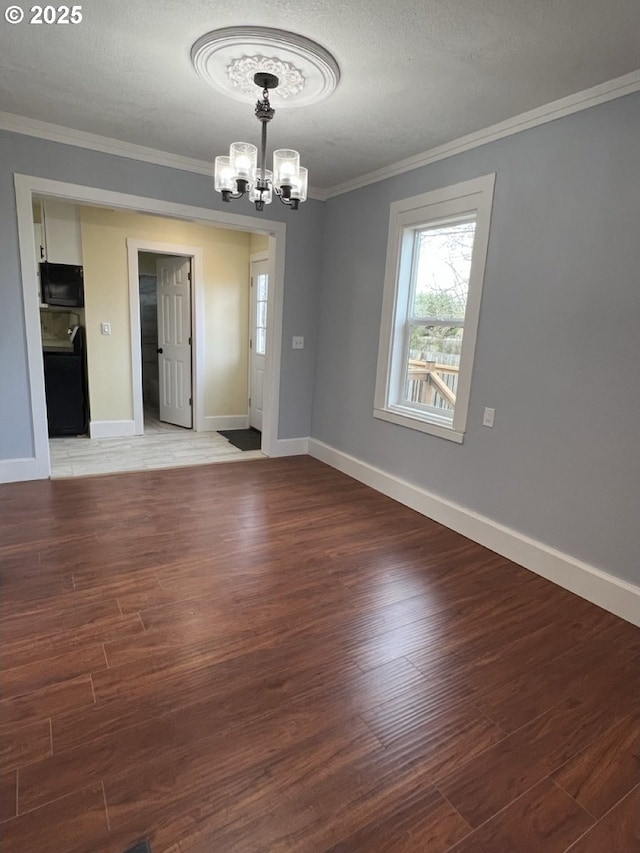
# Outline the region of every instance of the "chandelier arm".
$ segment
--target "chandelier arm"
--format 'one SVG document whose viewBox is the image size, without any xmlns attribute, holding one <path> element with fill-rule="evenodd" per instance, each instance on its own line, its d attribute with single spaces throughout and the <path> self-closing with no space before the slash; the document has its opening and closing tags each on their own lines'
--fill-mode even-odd
<svg viewBox="0 0 640 853">
<path fill-rule="evenodd" d="M 289 205 L 293 199 L 291 199 L 291 185 L 284 184 L 279 187 L 274 185 L 273 190 L 280 199 L 282 203 Z"/>
<path fill-rule="evenodd" d="M 299 199 L 289 199 L 283 198 L 280 194 L 278 197 L 283 204 L 289 207 L 294 210 L 297 210 L 299 206 Z"/>
<path fill-rule="evenodd" d="M 292 199 L 288 193 L 283 193 L 283 188 L 274 185 L 273 191 L 282 203 L 294 210 L 299 209 L 299 199 Z"/>
<path fill-rule="evenodd" d="M 230 190 L 221 190 L 222 197 L 224 202 L 229 202 L 232 200 L 238 199 L 242 197 L 246 194 L 246 181 L 238 181 L 235 183 L 245 185 L 245 189 L 238 189 L 235 193 Z"/>
</svg>

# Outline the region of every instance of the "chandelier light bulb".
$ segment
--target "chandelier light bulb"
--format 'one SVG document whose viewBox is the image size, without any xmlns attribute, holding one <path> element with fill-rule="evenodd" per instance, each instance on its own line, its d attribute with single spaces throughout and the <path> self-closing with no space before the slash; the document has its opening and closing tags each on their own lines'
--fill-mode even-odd
<svg viewBox="0 0 640 853">
<path fill-rule="evenodd" d="M 236 179 L 246 181 L 251 184 L 255 181 L 256 170 L 257 166 L 257 147 L 251 144 L 242 142 L 234 142 L 230 147 L 230 163 Z"/>
<path fill-rule="evenodd" d="M 234 175 L 229 156 L 219 156 L 215 158 L 215 169 L 214 176 L 215 190 L 219 192 L 225 191 L 234 192 L 236 187 Z"/>
<path fill-rule="evenodd" d="M 273 153 L 274 169 L 274 182 L 277 187 L 291 186 L 297 180 L 300 167 L 300 156 L 297 151 L 290 149 L 278 149 Z"/>
</svg>

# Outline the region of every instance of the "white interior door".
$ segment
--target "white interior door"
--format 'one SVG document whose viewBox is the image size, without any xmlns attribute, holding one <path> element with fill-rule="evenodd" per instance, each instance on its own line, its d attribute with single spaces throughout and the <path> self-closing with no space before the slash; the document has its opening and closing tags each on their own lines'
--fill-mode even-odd
<svg viewBox="0 0 640 853">
<path fill-rule="evenodd" d="M 161 421 L 188 428 L 192 428 L 192 376 L 190 259 L 177 257 L 169 258 L 164 257 L 157 260 L 158 326 L 159 406 L 159 415 Z"/>
<path fill-rule="evenodd" d="M 266 350 L 267 310 L 269 282 L 269 262 L 265 260 L 251 262 L 251 303 L 250 378 L 249 424 L 253 427 L 261 431 L 262 426 L 265 358 Z"/>
</svg>

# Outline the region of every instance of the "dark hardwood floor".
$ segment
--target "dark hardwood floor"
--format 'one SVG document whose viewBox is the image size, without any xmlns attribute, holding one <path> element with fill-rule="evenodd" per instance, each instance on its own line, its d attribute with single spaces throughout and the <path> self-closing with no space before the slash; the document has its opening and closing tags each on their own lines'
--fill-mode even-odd
<svg viewBox="0 0 640 853">
<path fill-rule="evenodd" d="M 637 853 L 640 846 L 639 772 L 640 630 L 308 457 L 3 486 L 1 493 L 2 542 L 0 850 L 4 853 L 120 853 L 142 838 L 150 838 L 153 853 L 290 853 L 391 853 L 397 851 L 476 853 Z"/>
</svg>

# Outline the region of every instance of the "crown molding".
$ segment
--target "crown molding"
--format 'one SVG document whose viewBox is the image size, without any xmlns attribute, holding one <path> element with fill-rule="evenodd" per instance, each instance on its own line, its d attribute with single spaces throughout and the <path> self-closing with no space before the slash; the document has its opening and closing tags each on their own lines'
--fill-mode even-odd
<svg viewBox="0 0 640 853">
<path fill-rule="evenodd" d="M 640 69 L 591 88 L 571 95 L 429 150 L 365 174 L 357 178 L 326 188 L 309 187 L 309 197 L 315 200 L 326 201 L 332 198 L 491 142 L 640 90 Z M 198 160 L 179 155 L 14 114 L 0 111 L 0 130 L 4 130 L 145 162 L 152 164 L 213 177 L 213 162 Z"/>
<path fill-rule="evenodd" d="M 202 161 L 104 136 L 94 134 L 6 112 L 0 112 L 0 129 L 87 149 L 115 155 L 190 172 L 208 175 L 213 178 L 213 162 Z"/>
<path fill-rule="evenodd" d="M 326 200 L 386 179 L 424 166 L 508 136 L 555 120 L 640 90 L 640 69 L 628 74 L 560 99 L 465 136 L 456 139 L 437 147 L 365 174 L 359 177 L 330 187 L 323 191 Z"/>
<path fill-rule="evenodd" d="M 113 155 L 179 170 L 204 175 L 213 179 L 213 162 L 199 160 L 120 140 L 21 116 L 16 114 L 0 111 L 0 130 L 7 131 Z M 309 197 L 317 200 L 326 201 L 326 192 L 309 187 Z"/>
<path fill-rule="evenodd" d="M 309 184 L 308 191 L 308 195 L 309 197 L 319 201 L 325 202 L 329 199 L 328 190 L 310 185 Z"/>
</svg>

